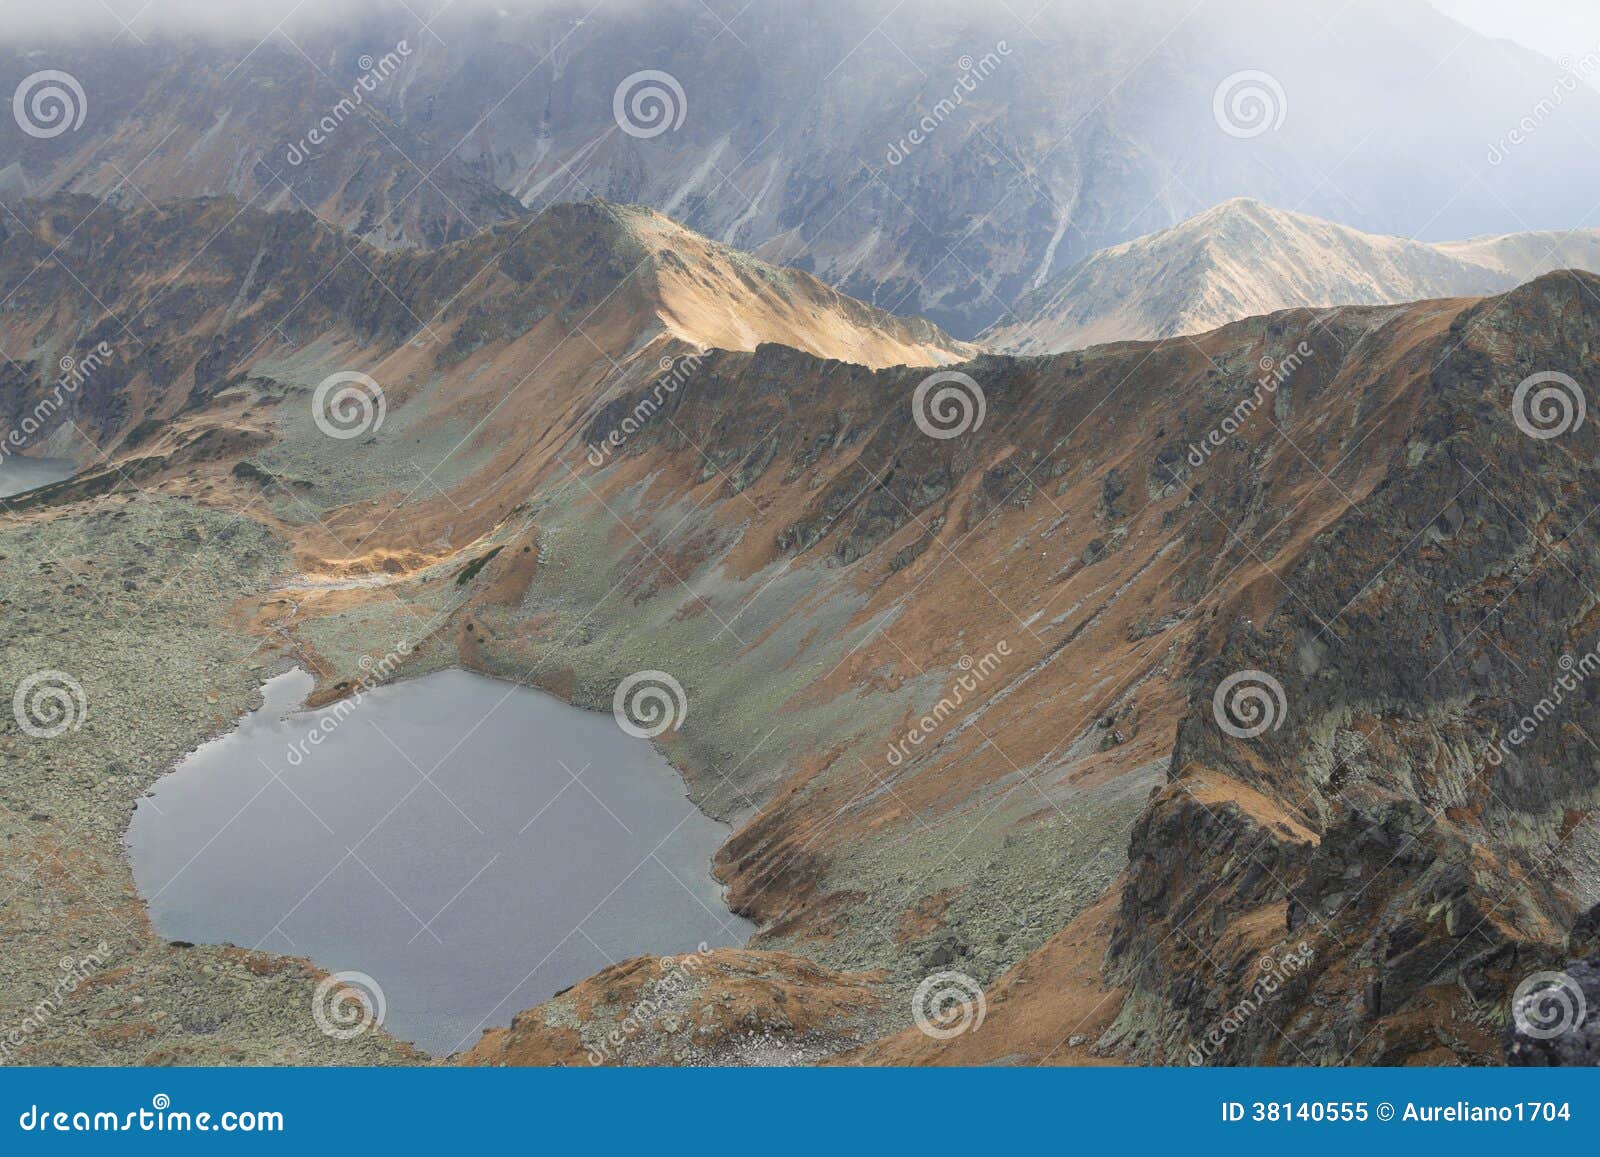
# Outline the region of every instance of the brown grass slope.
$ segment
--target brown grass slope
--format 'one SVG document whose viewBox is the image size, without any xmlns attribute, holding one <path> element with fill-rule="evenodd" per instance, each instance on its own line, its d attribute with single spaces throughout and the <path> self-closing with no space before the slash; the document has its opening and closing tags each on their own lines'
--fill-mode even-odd
<svg viewBox="0 0 1600 1157">
<path fill-rule="evenodd" d="M 1186 1062 L 1194 1045 L 1221 1064 L 1495 1059 L 1509 991 L 1526 971 L 1555 957 L 1567 923 L 1594 899 L 1595 761 L 1561 737 L 1596 725 L 1591 699 L 1495 767 L 1484 756 L 1572 654 L 1594 645 L 1592 425 L 1550 443 L 1525 436 L 1509 418 L 1513 388 L 1539 366 L 1581 367 L 1600 321 L 1595 278 L 1558 273 L 1499 299 L 1272 315 L 1191 339 L 1106 348 L 1045 360 L 983 359 L 966 367 L 988 396 L 983 429 L 946 443 L 925 437 L 912 421 L 910 397 L 922 373 L 828 367 L 776 349 L 716 358 L 594 489 L 643 545 L 631 597 L 683 617 L 750 628 L 693 672 L 691 694 L 710 707 L 671 747 L 688 772 L 742 824 L 718 860 L 737 908 L 767 927 L 755 944 L 801 949 L 835 966 L 883 965 L 906 979 L 946 961 L 937 949 L 954 935 L 957 964 L 999 984 L 995 1025 L 951 1047 L 909 1029 L 894 1048 L 861 1059 Z M 1063 846 L 1082 830 L 1089 793 L 1167 763 L 1149 806 L 1139 804 L 1109 908 L 1056 903 L 1070 876 L 1017 889 L 999 862 L 1034 870 L 1031 831 Z M 1213 716 L 1212 690 L 1237 670 L 1266 670 L 1286 688 L 1280 727 L 1252 740 L 1224 735 Z M 970 659 L 999 640 L 1011 648 L 999 671 L 902 763 L 884 753 Z M 1196 466 L 1187 453 L 1249 393 L 1262 365 L 1303 349 L 1298 370 L 1213 456 Z M 716 734 L 753 701 L 788 744 L 755 760 Z M 1263 959 L 1302 954 L 1255 1018 L 1216 1041 L 1208 1035 L 1252 994 Z M 683 553 L 629 498 L 655 509 L 687 502 L 710 509 L 699 548 Z M 753 612 L 776 570 L 805 572 L 808 591 Z M 799 676 L 753 687 L 741 683 L 746 658 Z M 704 432 L 717 474 L 690 470 L 689 429 Z M 824 609 L 849 591 L 855 611 L 822 640 Z M 872 852 L 911 871 L 889 887 L 868 871 Z M 905 713 L 870 714 L 927 673 Z M 908 849 L 926 835 L 944 851 L 929 868 Z M 786 719 L 839 721 L 819 742 Z M 777 419 L 778 434 L 751 467 L 751 446 Z M 587 680 L 570 668 L 560 678 L 582 699 Z M 1015 952 L 979 941 L 1005 929 Z"/>
</svg>

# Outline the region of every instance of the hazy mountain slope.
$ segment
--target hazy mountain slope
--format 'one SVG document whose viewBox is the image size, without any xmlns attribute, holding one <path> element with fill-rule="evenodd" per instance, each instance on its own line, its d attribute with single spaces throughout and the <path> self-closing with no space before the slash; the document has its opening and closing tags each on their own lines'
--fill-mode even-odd
<svg viewBox="0 0 1600 1157">
<path fill-rule="evenodd" d="M 29 135 L 14 117 L 0 122 L 0 196 L 42 196 L 65 190 L 110 198 L 127 208 L 173 198 L 227 195 L 263 209 L 311 211 L 381 247 L 443 244 L 523 213 L 521 204 L 429 140 L 384 112 L 379 98 L 405 74 L 404 58 L 390 53 L 396 72 L 367 96 L 358 79 L 388 65 L 374 64 L 364 73 L 355 52 L 311 59 L 297 46 L 274 39 L 244 56 L 251 43 L 227 51 L 208 41 L 140 45 L 125 37 L 116 43 L 76 39 L 24 54 L 15 45 L 0 49 L 0 74 L 20 81 L 45 63 L 81 79 L 82 128 L 42 139 Z M 314 133 L 329 142 L 320 148 L 308 143 Z"/>
<path fill-rule="evenodd" d="M 1245 199 L 1233 199 L 1172 228 L 1097 252 L 1015 304 L 1016 319 L 989 330 L 981 340 L 992 348 L 1027 354 L 1058 352 L 1111 341 L 1148 339 L 1203 332 L 1234 320 L 1298 306 L 1381 304 L 1502 292 L 1543 273 L 1566 267 L 1600 272 L 1600 230 L 1504 236 L 1432 245 L 1397 237 L 1374 235 Z"/>
<path fill-rule="evenodd" d="M 1600 228 L 1552 232 L 1518 233 L 1439 243 L 1434 247 L 1440 252 L 1466 262 L 1496 271 L 1514 285 L 1557 269 L 1583 269 L 1593 272 L 1600 268 Z"/>
<path fill-rule="evenodd" d="M 275 207 L 307 206 L 381 244 L 441 241 L 510 215 L 503 192 L 534 207 L 593 196 L 651 205 L 715 238 L 809 270 L 848 293 L 893 311 L 927 316 L 965 337 L 1002 318 L 1013 300 L 1098 249 L 1171 225 L 1227 198 L 1244 194 L 1373 231 L 1435 239 L 1584 225 L 1600 178 L 1600 97 L 1581 85 L 1517 147 L 1500 145 L 1562 81 L 1555 63 L 1465 31 L 1420 0 L 1358 0 L 1334 10 L 1256 0 L 1076 0 L 1048 5 L 1026 20 L 1006 5 L 961 5 L 948 0 L 789 0 L 777 6 L 669 0 L 645 5 L 455 5 L 426 29 L 399 4 L 378 2 L 364 20 L 339 30 L 320 24 L 243 42 L 20 42 L 0 58 L 0 75 L 19 78 L 47 66 L 71 71 L 84 82 L 89 110 L 81 130 L 39 141 L 0 119 L 0 171 L 5 187 L 153 196 L 223 192 Z M 1265 131 L 1229 120 L 1226 80 L 1254 71 L 1270 76 Z M 654 86 L 667 120 L 648 121 L 648 102 L 619 128 L 617 95 L 649 92 L 648 70 L 672 77 Z M 410 51 L 349 113 L 337 111 L 372 62 L 395 56 L 402 41 Z M 295 165 L 290 150 L 329 115 L 338 124 Z"/>
</svg>

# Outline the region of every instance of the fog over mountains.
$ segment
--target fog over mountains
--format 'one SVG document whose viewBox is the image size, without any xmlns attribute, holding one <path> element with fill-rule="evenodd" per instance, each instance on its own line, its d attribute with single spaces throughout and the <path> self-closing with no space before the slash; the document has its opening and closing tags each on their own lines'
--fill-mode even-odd
<svg viewBox="0 0 1600 1157">
<path fill-rule="evenodd" d="M 1008 316 L 1014 302 L 1097 249 L 1159 230 L 1239 195 L 1372 232 L 1435 240 L 1594 224 L 1592 190 L 1600 186 L 1600 93 L 1566 87 L 1554 61 L 1469 31 L 1419 0 L 1362 0 L 1330 9 L 1226 0 L 1197 7 L 1168 0 L 1075 0 L 1024 19 L 1005 5 L 879 0 L 805 0 L 743 9 L 731 0 L 667 0 L 653 5 L 451 5 L 429 24 L 397 4 L 359 5 L 341 21 L 296 20 L 274 33 L 179 34 L 163 24 L 89 37 L 23 29 L 10 36 L 0 67 L 8 77 L 50 67 L 79 77 L 90 113 L 76 131 L 43 140 L 0 125 L 0 190 L 10 195 L 71 190 L 131 200 L 225 193 L 277 209 L 308 208 L 383 245 L 442 243 L 532 207 L 591 196 L 649 205 L 718 240 L 803 269 L 883 309 L 925 315 L 963 338 Z M 619 128 L 617 101 L 662 96 L 668 120 Z M 625 79 L 653 70 L 672 80 L 640 91 L 618 94 Z"/>
</svg>

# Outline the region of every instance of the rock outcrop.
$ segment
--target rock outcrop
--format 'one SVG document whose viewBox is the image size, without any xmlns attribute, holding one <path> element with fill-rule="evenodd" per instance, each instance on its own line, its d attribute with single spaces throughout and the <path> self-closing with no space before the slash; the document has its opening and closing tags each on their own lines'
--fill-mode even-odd
<svg viewBox="0 0 1600 1157">
<path fill-rule="evenodd" d="M 1507 1063 L 1522 1066 L 1600 1066 L 1600 904 L 1582 915 L 1568 936 L 1566 967 L 1530 976 L 1515 991 L 1503 1037 Z"/>
</svg>

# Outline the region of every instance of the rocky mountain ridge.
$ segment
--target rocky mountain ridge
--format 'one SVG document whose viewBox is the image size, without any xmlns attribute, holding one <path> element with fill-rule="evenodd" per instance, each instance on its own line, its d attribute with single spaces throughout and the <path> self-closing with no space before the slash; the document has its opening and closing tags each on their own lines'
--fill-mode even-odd
<svg viewBox="0 0 1600 1157">
<path fill-rule="evenodd" d="M 871 364 L 938 364 L 966 357 L 972 350 L 919 319 L 899 319 L 844 297 L 807 274 L 778 268 L 705 240 L 652 211 L 597 202 L 559 206 L 434 250 L 385 252 L 356 241 L 306 212 L 275 214 L 221 198 L 123 210 L 85 196 L 15 203 L 0 230 L 0 275 L 8 289 L 0 313 L 0 341 L 9 367 L 0 420 L 13 429 L 60 389 L 60 365 L 100 349 L 96 367 L 47 413 L 34 435 L 33 450 L 52 448 L 102 470 L 109 457 L 147 453 L 160 438 L 184 431 L 184 421 L 248 385 L 255 363 L 321 342 L 366 351 L 373 364 L 394 356 L 418 358 L 437 373 L 452 371 L 486 345 L 510 343 L 502 372 L 537 372 L 550 346 L 588 327 L 630 363 L 650 344 L 750 350 L 760 341 L 784 341 L 817 354 Z M 230 421 L 205 436 L 260 440 L 264 433 L 252 422 Z"/>
</svg>

